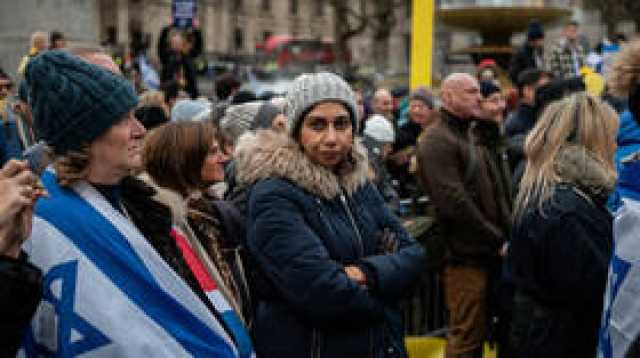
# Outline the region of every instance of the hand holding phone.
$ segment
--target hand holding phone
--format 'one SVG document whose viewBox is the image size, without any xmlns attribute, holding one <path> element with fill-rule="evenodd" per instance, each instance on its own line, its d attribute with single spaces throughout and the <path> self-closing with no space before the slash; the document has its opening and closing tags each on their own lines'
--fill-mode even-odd
<svg viewBox="0 0 640 358">
<path fill-rule="evenodd" d="M 40 177 L 44 171 L 53 160 L 53 154 L 51 148 L 43 141 L 41 141 L 27 148 L 22 154 L 23 158 L 27 161 L 29 168 L 36 177 Z"/>
</svg>

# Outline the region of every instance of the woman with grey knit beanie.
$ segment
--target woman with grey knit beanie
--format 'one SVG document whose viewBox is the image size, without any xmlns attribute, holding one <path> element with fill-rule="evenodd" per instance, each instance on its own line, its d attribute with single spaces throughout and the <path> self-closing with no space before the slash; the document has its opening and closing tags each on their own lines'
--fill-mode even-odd
<svg viewBox="0 0 640 358">
<path fill-rule="evenodd" d="M 247 215 L 247 247 L 254 261 L 252 285 L 256 313 L 253 329 L 256 352 L 261 357 L 299 357 L 306 356 L 347 357 L 406 357 L 399 301 L 423 269 L 424 251 L 406 232 L 399 221 L 386 207 L 376 188 L 368 179 L 368 165 L 366 151 L 353 135 L 357 132 L 357 110 L 353 92 L 343 79 L 331 73 L 302 74 L 294 81 L 287 95 L 286 113 L 288 120 L 287 133 L 266 130 L 245 133 L 236 144 L 235 154 L 238 184 L 249 188 Z"/>
</svg>

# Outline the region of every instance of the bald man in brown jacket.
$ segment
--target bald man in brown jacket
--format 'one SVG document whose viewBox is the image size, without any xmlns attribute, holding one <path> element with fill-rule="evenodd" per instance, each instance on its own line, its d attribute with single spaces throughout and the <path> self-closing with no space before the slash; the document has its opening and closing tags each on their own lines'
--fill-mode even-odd
<svg viewBox="0 0 640 358">
<path fill-rule="evenodd" d="M 442 98 L 443 106 L 438 121 L 426 129 L 417 149 L 419 169 L 418 176 L 435 207 L 437 218 L 446 238 L 447 246 L 447 257 L 442 273 L 445 290 L 446 301 L 450 314 L 448 338 L 446 357 L 482 357 L 482 343 L 486 339 L 488 322 L 487 304 L 490 270 L 500 262 L 500 254 L 507 237 L 510 218 L 510 179 L 505 158 L 499 149 L 500 133 L 497 125 L 490 121 L 479 120 L 481 96 L 477 80 L 468 74 L 456 73 L 446 78 L 442 85 Z"/>
</svg>

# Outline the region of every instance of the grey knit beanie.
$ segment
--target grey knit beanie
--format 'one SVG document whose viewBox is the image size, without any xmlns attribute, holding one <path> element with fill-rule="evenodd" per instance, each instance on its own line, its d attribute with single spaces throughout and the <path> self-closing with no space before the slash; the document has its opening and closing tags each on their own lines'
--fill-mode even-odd
<svg viewBox="0 0 640 358">
<path fill-rule="evenodd" d="M 343 104 L 350 114 L 353 127 L 353 132 L 357 134 L 357 107 L 354 93 L 348 84 L 340 77 L 332 73 L 324 72 L 318 73 L 304 74 L 297 77 L 287 92 L 285 113 L 288 119 L 288 131 L 291 136 L 296 136 L 303 120 L 304 115 L 314 106 L 319 103 L 329 101 L 336 101 Z"/>
<path fill-rule="evenodd" d="M 251 102 L 230 106 L 226 111 L 224 116 L 220 121 L 220 129 L 234 142 L 245 132 L 253 127 L 254 122 L 257 115 L 264 102 L 260 101 Z"/>
</svg>

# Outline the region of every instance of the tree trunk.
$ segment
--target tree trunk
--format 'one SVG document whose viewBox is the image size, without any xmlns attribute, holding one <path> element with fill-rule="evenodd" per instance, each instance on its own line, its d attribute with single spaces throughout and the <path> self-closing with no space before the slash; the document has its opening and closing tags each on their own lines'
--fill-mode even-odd
<svg viewBox="0 0 640 358">
<path fill-rule="evenodd" d="M 334 30 L 335 35 L 334 44 L 334 50 L 336 57 L 336 66 L 339 72 L 344 73 L 347 69 L 347 64 L 345 60 L 345 54 L 349 49 L 349 39 L 351 38 L 345 36 L 345 32 L 344 28 L 346 23 L 348 23 L 348 19 L 345 12 L 341 11 L 337 8 L 335 9 L 334 26 Z"/>
<path fill-rule="evenodd" d="M 374 62 L 377 73 L 384 74 L 388 69 L 389 45 L 390 37 L 397 21 L 395 14 L 395 9 L 404 3 L 396 3 L 390 0 L 378 0 L 374 2 L 374 12 L 372 17 L 374 21 L 373 36 Z"/>
<path fill-rule="evenodd" d="M 384 74 L 388 71 L 389 67 L 388 59 L 389 57 L 389 36 L 378 38 L 374 37 L 373 51 L 374 55 L 374 62 L 376 73 L 380 74 Z"/>
<path fill-rule="evenodd" d="M 334 31 L 335 35 L 334 44 L 334 50 L 336 57 L 336 66 L 338 71 L 344 74 L 348 71 L 347 57 L 350 56 L 350 48 L 349 43 L 351 38 L 363 32 L 366 28 L 368 24 L 366 10 L 366 4 L 367 0 L 357 0 L 357 8 L 353 10 L 350 6 L 351 1 L 337 0 L 330 1 L 330 3 L 334 10 Z"/>
</svg>

